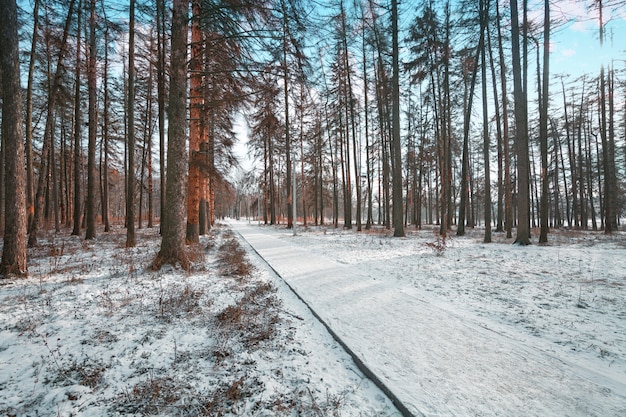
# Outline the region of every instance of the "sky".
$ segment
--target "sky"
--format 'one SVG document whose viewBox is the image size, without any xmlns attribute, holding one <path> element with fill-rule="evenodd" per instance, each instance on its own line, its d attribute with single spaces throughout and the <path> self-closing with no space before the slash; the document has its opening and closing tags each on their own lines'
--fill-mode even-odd
<svg viewBox="0 0 626 417">
<path fill-rule="evenodd" d="M 568 23 L 554 29 L 551 41 L 551 73 L 556 74 L 561 73 L 575 75 L 586 73 L 597 74 L 602 62 L 607 66 L 613 60 L 616 71 L 624 70 L 626 66 L 626 47 L 623 42 L 626 37 L 626 3 L 618 8 L 605 6 L 603 19 L 605 23 L 605 42 L 603 48 L 600 48 L 599 35 L 599 21 L 598 10 L 589 10 L 586 6 L 590 1 L 552 1 L 552 19 L 568 20 Z"/>
<path fill-rule="evenodd" d="M 599 35 L 599 17 L 597 8 L 590 9 L 591 0 L 551 0 L 551 19 L 553 23 L 551 38 L 550 71 L 552 79 L 561 74 L 572 80 L 585 74 L 598 75 L 603 62 L 606 69 L 612 60 L 616 71 L 621 72 L 626 70 L 626 45 L 622 40 L 626 39 L 626 3 L 620 7 L 612 6 L 619 1 L 604 1 L 603 18 L 605 25 L 605 40 L 603 48 L 600 48 Z M 247 156 L 247 128 L 243 119 L 239 117 L 236 130 L 240 139 L 236 147 L 236 152 L 240 157 L 245 172 L 254 166 Z M 400 3 L 401 23 L 405 26 L 410 22 L 421 0 L 410 0 Z M 543 0 L 529 0 L 529 19 L 541 26 L 543 21 Z M 532 47 L 529 51 L 529 69 L 531 77 L 535 76 L 536 52 Z M 508 14 L 509 0 L 498 0 Z"/>
</svg>

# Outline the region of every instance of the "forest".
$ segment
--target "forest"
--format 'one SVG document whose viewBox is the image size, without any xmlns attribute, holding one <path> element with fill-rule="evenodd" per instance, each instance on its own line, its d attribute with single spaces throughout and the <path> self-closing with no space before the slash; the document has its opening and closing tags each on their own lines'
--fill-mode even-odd
<svg viewBox="0 0 626 417">
<path fill-rule="evenodd" d="M 189 267 L 186 245 L 197 242 L 222 217 L 256 216 L 264 224 L 321 224 L 360 231 L 380 225 L 403 237 L 406 228 L 437 224 L 440 236 L 465 234 L 467 228 L 482 227 L 486 244 L 499 232 L 517 244 L 546 243 L 552 228 L 603 230 L 606 235 L 618 230 L 623 212 L 626 165 L 626 90 L 623 53 L 597 60 L 590 71 L 554 72 L 551 38 L 584 21 L 599 52 L 613 47 L 614 36 L 624 24 L 625 2 L 616 0 L 527 1 L 270 0 L 127 0 L 0 0 L 0 30 L 3 168 L 0 172 L 0 220 L 4 236 L 1 274 L 28 275 L 26 247 L 36 247 L 41 230 L 65 231 L 89 240 L 121 223 L 126 229 L 126 248 L 136 246 L 136 229 L 160 227 L 161 247 L 151 266 L 156 269 L 168 263 Z M 247 155 L 237 155 L 236 148 L 243 137 L 247 142 Z M 251 169 L 243 169 L 242 157 L 252 161 Z"/>
</svg>

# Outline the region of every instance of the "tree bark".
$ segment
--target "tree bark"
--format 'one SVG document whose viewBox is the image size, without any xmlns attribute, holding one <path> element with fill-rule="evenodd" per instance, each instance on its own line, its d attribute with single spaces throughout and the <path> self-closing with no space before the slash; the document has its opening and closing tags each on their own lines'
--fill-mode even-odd
<svg viewBox="0 0 626 417">
<path fill-rule="evenodd" d="M 190 107 L 189 140 L 190 161 L 188 171 L 187 214 L 186 239 L 187 243 L 199 243 L 199 218 L 201 177 L 200 164 L 205 157 L 199 153 L 202 133 L 201 112 L 203 106 L 202 84 L 203 53 L 202 34 L 200 27 L 200 19 L 201 11 L 200 0 L 192 0 L 191 36 L 190 77 Z"/>
<path fill-rule="evenodd" d="M 165 133 L 165 65 L 165 0 L 157 0 L 157 6 L 156 17 L 158 37 L 157 44 L 157 90 L 158 114 L 159 136 L 159 153 L 160 175 L 160 208 L 159 212 L 161 229 L 163 226 L 163 215 L 166 205 L 166 188 Z"/>
<path fill-rule="evenodd" d="M 462 159 L 461 182 L 461 191 L 457 231 L 457 235 L 461 236 L 465 235 L 465 224 L 469 190 L 469 135 L 471 120 L 474 91 L 477 79 L 478 69 L 478 61 L 484 54 L 484 44 L 483 11 L 481 10 L 480 23 L 481 31 L 478 44 L 476 48 L 476 54 L 473 62 L 472 75 L 469 93 L 467 97 L 467 107 L 465 111 L 463 143 Z M 481 0 L 480 5 L 482 10 L 483 1 Z"/>
<path fill-rule="evenodd" d="M 25 146 L 27 174 L 26 186 L 27 190 L 28 218 L 28 223 L 29 227 L 33 220 L 35 199 L 34 188 L 33 148 L 33 94 L 34 73 L 36 56 L 36 48 L 39 26 L 39 8 L 40 0 L 35 0 L 33 12 L 33 31 L 29 63 L 29 67 L 26 102 L 26 119 L 25 123 L 26 131 L 26 141 Z"/>
<path fill-rule="evenodd" d="M 2 135 L 4 160 L 6 194 L 5 199 L 5 217 L 4 242 L 0 270 L 0 274 L 5 277 L 9 275 L 28 276 L 26 245 L 27 220 L 26 205 L 26 177 L 22 119 L 22 107 L 19 62 L 19 46 L 16 0 L 0 0 L 0 64 L 3 102 L 2 111 Z"/>
<path fill-rule="evenodd" d="M 394 237 L 404 237 L 405 235 L 402 216 L 403 210 L 402 171 L 401 143 L 400 130 L 400 100 L 399 77 L 399 56 L 398 33 L 398 9 L 397 0 L 392 0 L 392 77 L 392 111 L 393 127 L 392 131 L 393 155 L 393 211 Z"/>
<path fill-rule="evenodd" d="M 105 52 L 103 78 L 103 129 L 102 133 L 104 150 L 104 166 L 101 166 L 102 186 L 102 219 L 104 226 L 104 232 L 110 232 L 109 209 L 110 200 L 109 195 L 109 110 L 109 87 L 108 82 L 109 60 L 108 55 L 109 33 L 108 23 L 105 29 Z"/>
<path fill-rule="evenodd" d="M 502 119 L 504 167 L 505 199 L 505 227 L 507 239 L 512 237 L 513 215 L 510 158 L 508 106 L 507 91 L 505 57 L 504 59 L 503 37 L 501 31 L 501 21 L 499 7 L 499 1 L 496 1 L 496 19 L 498 38 L 498 44 L 500 68 L 500 77 L 502 96 Z"/>
<path fill-rule="evenodd" d="M 136 246 L 135 225 L 135 127 L 134 107 L 135 101 L 135 70 L 134 66 L 135 44 L 135 0 L 130 0 L 129 25 L 129 42 L 128 49 L 129 53 L 128 62 L 128 87 L 127 110 L 127 135 L 128 157 L 128 172 L 126 188 L 126 221 L 127 233 L 125 246 L 128 248 Z"/>
<path fill-rule="evenodd" d="M 97 116 L 96 89 L 96 57 L 97 53 L 96 46 L 96 0 L 90 0 L 90 16 L 89 27 L 90 33 L 88 73 L 89 112 L 88 117 L 89 121 L 88 130 L 89 137 L 88 142 L 87 192 L 86 213 L 86 239 L 95 239 L 96 235 L 96 207 L 97 179 L 98 175 L 96 165 Z"/>
<path fill-rule="evenodd" d="M 488 110 L 487 83 L 486 49 L 484 39 L 485 33 L 488 29 L 489 7 L 489 0 L 480 0 L 481 16 L 480 15 L 481 26 L 481 37 L 482 41 L 481 54 L 481 76 L 483 103 L 483 147 L 485 180 L 484 189 L 484 218 L 485 226 L 484 243 L 491 243 L 492 239 L 491 232 L 491 191 L 490 168 L 490 147 Z"/>
<path fill-rule="evenodd" d="M 63 61 L 67 52 L 67 39 L 74 10 L 75 0 L 71 0 L 63 31 L 63 35 L 58 56 L 57 65 L 48 97 L 47 114 L 41 157 L 40 170 L 35 199 L 35 211 L 32 222 L 29 229 L 28 241 L 28 245 L 32 247 L 37 245 L 37 235 L 43 218 L 44 212 L 46 188 L 49 172 L 49 161 L 50 145 L 52 140 L 54 120 L 54 116 L 57 99 L 57 93 L 60 86 L 63 70 Z"/>
<path fill-rule="evenodd" d="M 544 34 L 543 57 L 542 94 L 542 101 L 540 110 L 540 134 L 541 168 L 541 182 L 542 188 L 540 206 L 540 230 L 539 243 L 547 243 L 548 239 L 548 224 L 549 204 L 548 195 L 549 191 L 548 166 L 548 117 L 549 95 L 549 65 L 550 31 L 550 5 L 549 0 L 545 0 L 544 5 Z"/>
<path fill-rule="evenodd" d="M 523 90 L 520 45 L 518 9 L 517 0 L 510 0 L 511 10 L 512 59 L 513 63 L 514 93 L 514 104 L 516 125 L 515 130 L 515 141 L 517 157 L 518 173 L 517 177 L 518 185 L 518 221 L 517 234 L 515 243 L 521 245 L 530 245 L 530 209 L 529 166 L 527 108 L 525 90 Z"/>
<path fill-rule="evenodd" d="M 283 70 L 284 104 L 285 116 L 285 145 L 286 167 L 286 182 L 285 186 L 287 191 L 287 195 L 291 196 L 287 200 L 287 220 L 288 218 L 287 228 L 292 229 L 294 220 L 292 206 L 295 202 L 295 196 L 291 195 L 292 185 L 292 175 L 290 126 L 289 109 L 289 71 L 287 59 L 288 49 L 288 21 L 287 8 L 284 0 L 281 0 L 281 5 L 283 17 L 283 63 Z"/>
<path fill-rule="evenodd" d="M 81 219 L 83 202 L 82 197 L 82 148 L 81 137 L 82 127 L 81 80 L 81 50 L 82 36 L 81 38 L 82 13 L 83 7 L 82 0 L 79 0 L 77 15 L 77 24 L 78 28 L 77 35 L 77 43 L 75 73 L 74 116 L 74 182 L 73 227 L 72 235 L 80 236 L 81 228 Z"/>
<path fill-rule="evenodd" d="M 168 115 L 169 128 L 168 133 L 166 198 L 169 203 L 165 207 L 161 247 L 159 252 L 153 263 L 153 269 L 159 269 L 165 263 L 176 265 L 180 264 L 183 269 L 189 269 L 189 261 L 185 249 L 185 232 L 186 192 L 187 188 L 186 179 L 188 158 L 186 144 L 187 111 L 186 113 L 187 93 L 186 83 L 187 71 L 188 10 L 189 0 L 173 0 L 171 47 L 171 64 L 170 89 Z"/>
</svg>

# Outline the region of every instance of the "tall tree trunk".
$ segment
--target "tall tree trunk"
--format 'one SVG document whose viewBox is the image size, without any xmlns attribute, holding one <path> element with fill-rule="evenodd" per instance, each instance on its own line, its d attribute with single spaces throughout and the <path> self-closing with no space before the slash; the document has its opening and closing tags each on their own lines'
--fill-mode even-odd
<svg viewBox="0 0 626 417">
<path fill-rule="evenodd" d="M 304 115 L 305 107 L 304 84 L 300 82 L 300 107 L 300 118 L 299 122 L 300 126 L 300 151 L 301 159 L 300 157 L 301 171 L 301 190 L 302 202 L 301 207 L 303 219 L 303 227 L 307 227 L 306 192 L 305 170 L 304 133 Z"/>
<path fill-rule="evenodd" d="M 486 30 L 487 42 L 487 46 L 489 53 L 490 69 L 492 77 L 492 84 L 494 103 L 496 126 L 497 141 L 498 175 L 498 190 L 497 209 L 496 232 L 504 232 L 504 162 L 503 147 L 502 118 L 500 111 L 498 96 L 497 81 L 495 66 L 495 60 L 493 56 L 493 51 L 490 31 Z"/>
<path fill-rule="evenodd" d="M 135 127 L 134 107 L 135 103 L 135 70 L 134 66 L 135 44 L 135 0 L 130 0 L 129 27 L 129 42 L 128 49 L 129 53 L 128 62 L 128 87 L 127 110 L 127 135 L 128 157 L 128 175 L 126 187 L 126 225 L 127 229 L 126 246 L 127 248 L 136 246 L 135 225 Z"/>
<path fill-rule="evenodd" d="M 578 227 L 577 212 L 577 182 L 575 153 L 573 143 L 573 136 L 572 127 L 570 123 L 569 118 L 565 89 L 563 79 L 561 79 L 563 98 L 564 116 L 565 120 L 566 140 L 568 148 L 568 156 L 570 168 L 570 176 L 572 183 L 571 189 L 572 197 L 572 206 L 570 211 L 569 201 L 570 201 L 568 197 L 566 197 L 568 203 L 567 208 L 568 226 L 571 227 L 573 226 Z M 582 90 L 584 94 L 585 80 L 583 76 L 583 83 Z M 568 193 L 568 189 L 566 185 L 566 196 Z M 564 178 L 567 178 L 567 176 L 564 171 Z"/>
<path fill-rule="evenodd" d="M 617 226 L 615 204 L 615 190 L 613 186 L 613 177 L 616 175 L 612 168 L 614 157 L 611 147 L 607 124 L 606 93 L 606 83 L 604 63 L 601 63 L 600 76 L 600 100 L 601 124 L 600 129 L 602 145 L 604 183 L 604 193 L 605 197 L 604 210 L 605 223 L 604 230 L 606 234 L 610 234 L 616 230 Z M 604 38 L 603 5 L 603 0 L 597 0 L 599 11 L 599 26 L 600 48 L 603 48 Z"/>
<path fill-rule="evenodd" d="M 595 232 L 597 229 L 597 222 L 594 201 L 593 179 L 592 166 L 591 127 L 591 117 L 589 117 L 585 126 L 585 133 L 586 163 L 586 169 L 587 173 L 586 178 L 587 187 L 589 191 L 589 201 L 590 215 L 592 222 L 592 228 Z"/>
<path fill-rule="evenodd" d="M 510 0 L 511 10 L 511 18 L 512 52 L 514 85 L 515 113 L 516 125 L 515 129 L 516 135 L 515 140 L 517 156 L 518 174 L 517 173 L 518 189 L 518 221 L 517 234 L 515 244 L 526 245 L 530 244 L 530 209 L 529 162 L 528 129 L 526 96 L 523 86 L 520 50 L 520 39 L 517 0 Z"/>
<path fill-rule="evenodd" d="M 540 111 L 540 137 L 541 159 L 541 183 L 542 187 L 540 207 L 540 232 L 539 243 L 546 243 L 548 240 L 548 218 L 549 204 L 548 195 L 549 191 L 548 166 L 548 117 L 549 95 L 549 59 L 550 37 L 550 5 L 549 0 L 545 0 L 544 5 L 544 30 L 543 65 L 542 96 L 542 101 Z"/>
<path fill-rule="evenodd" d="M 611 205 L 611 215 L 610 219 L 611 223 L 610 227 L 612 231 L 616 231 L 618 226 L 619 212 L 617 195 L 618 191 L 617 176 L 615 158 L 615 134 L 614 111 L 615 107 L 614 103 L 615 85 L 615 75 L 614 64 L 612 61 L 607 79 L 608 83 L 608 153 L 609 157 L 608 161 L 609 167 L 609 178 L 611 187 L 607 203 Z"/>
<path fill-rule="evenodd" d="M 96 165 L 97 115 L 96 110 L 96 56 L 97 52 L 96 47 L 96 0 L 90 0 L 90 24 L 89 22 L 90 33 L 88 76 L 89 106 L 89 123 L 88 130 L 89 134 L 88 147 L 88 168 L 87 172 L 88 176 L 86 209 L 86 239 L 95 239 L 96 235 L 96 207 L 97 179 L 98 175 Z"/>
<path fill-rule="evenodd" d="M 366 169 L 367 191 L 366 189 L 367 207 L 366 230 L 370 230 L 372 226 L 373 220 L 372 183 L 371 174 L 371 167 L 370 162 L 371 158 L 370 154 L 369 131 L 369 114 L 368 91 L 368 75 L 366 41 L 366 27 L 363 23 L 362 32 L 363 71 L 364 114 L 365 132 L 366 164 Z M 364 15 L 361 19 L 365 20 Z"/>
<path fill-rule="evenodd" d="M 153 117 L 152 112 L 153 107 L 152 104 L 152 66 L 150 69 L 150 77 L 149 87 L 150 85 L 149 100 L 150 106 L 148 110 L 150 123 L 149 133 L 147 139 L 147 154 L 146 158 L 147 170 L 147 187 L 148 209 L 147 228 L 153 228 L 153 218 L 154 214 L 153 207 L 153 176 L 152 153 L 153 122 L 152 121 Z"/>
<path fill-rule="evenodd" d="M 496 1 L 496 21 L 498 37 L 498 43 L 500 70 L 500 77 L 502 96 L 502 119 L 504 167 L 505 201 L 505 227 L 507 239 L 512 237 L 513 214 L 511 173 L 510 162 L 509 136 L 508 107 L 506 73 L 506 62 L 504 57 L 503 38 L 501 28 L 501 21 L 499 7 L 499 1 Z"/>
<path fill-rule="evenodd" d="M 103 129 L 102 133 L 104 150 L 104 165 L 101 169 L 102 181 L 102 219 L 104 226 L 104 231 L 109 233 L 110 229 L 109 213 L 110 209 L 109 184 L 109 114 L 109 87 L 108 82 L 109 60 L 108 56 L 109 34 L 108 24 L 106 25 L 104 34 L 105 44 L 105 52 L 103 76 L 103 125 L 102 123 Z"/>
<path fill-rule="evenodd" d="M 347 228 L 351 228 L 352 224 L 352 200 L 350 172 L 350 132 L 352 137 L 353 164 L 355 176 L 354 181 L 357 195 L 356 208 L 357 231 L 362 231 L 361 218 L 361 207 L 360 168 L 358 163 L 356 131 L 356 123 L 355 108 L 353 96 L 351 70 L 347 38 L 347 31 L 346 16 L 343 4 L 343 1 L 340 2 L 342 32 L 341 36 L 343 61 L 343 66 L 346 78 L 345 92 L 346 110 L 346 147 L 347 169 L 347 184 L 348 190 L 346 198 L 347 200 L 345 218 Z"/>
<path fill-rule="evenodd" d="M 28 225 L 30 228 L 34 214 L 34 206 L 35 202 L 34 187 L 33 147 L 33 95 L 34 73 L 36 57 L 36 49 L 39 27 L 39 8 L 40 0 L 35 0 L 33 12 L 33 31 L 29 61 L 29 66 L 26 102 L 26 119 L 25 123 L 26 133 L 26 141 L 25 145 L 27 177 L 26 182 L 26 192 L 28 208 Z"/>
<path fill-rule="evenodd" d="M 601 164 L 600 157 L 601 153 L 599 147 L 598 135 L 594 135 L 595 148 L 597 157 L 596 160 L 596 170 L 598 190 L 598 195 L 600 196 L 599 201 L 599 207 L 601 228 L 604 229 L 604 218 L 603 214 L 604 206 L 603 207 L 604 202 L 602 197 L 603 193 L 603 186 L 601 176 L 602 169 L 601 168 Z"/>
<path fill-rule="evenodd" d="M 187 114 L 186 110 L 187 96 L 186 80 L 187 76 L 188 7 L 190 0 L 173 0 L 171 47 L 171 69 L 168 117 L 167 180 L 166 198 L 168 203 L 165 207 L 161 247 L 159 252 L 153 263 L 153 269 L 159 269 L 164 263 L 179 264 L 185 269 L 189 269 L 189 262 L 185 249 L 185 232 L 186 192 L 187 188 L 186 179 L 188 160 L 186 146 Z"/>
<path fill-rule="evenodd" d="M 56 147 L 54 137 L 50 144 L 50 161 L 49 163 L 51 175 L 50 182 L 49 192 L 51 195 L 51 199 L 52 207 L 54 218 L 55 232 L 58 233 L 60 232 L 59 200 L 58 185 L 58 174 L 55 150 L 55 145 Z"/>
<path fill-rule="evenodd" d="M 68 159 L 66 149 L 67 151 L 68 136 L 66 126 L 62 125 L 60 149 L 59 176 L 60 184 L 59 188 L 60 194 L 60 200 L 61 222 L 65 227 L 69 226 L 71 220 L 70 219 L 68 207 L 69 201 L 67 197 L 67 189 L 69 185 L 67 173 L 67 169 Z"/>
<path fill-rule="evenodd" d="M 467 93 L 467 101 L 464 120 L 464 129 L 462 159 L 461 182 L 461 191 L 457 231 L 457 235 L 461 236 L 465 235 L 465 227 L 466 213 L 468 204 L 469 186 L 469 134 L 471 123 L 472 107 L 475 87 L 477 79 L 478 69 L 478 63 L 484 52 L 484 34 L 482 10 L 483 6 L 483 0 L 480 1 L 481 12 L 481 31 L 479 41 L 476 48 L 476 52 L 470 85 L 469 93 Z"/>
<path fill-rule="evenodd" d="M 285 145 L 286 167 L 286 183 L 285 185 L 289 198 L 287 198 L 287 217 L 288 219 L 287 228 L 291 229 L 294 223 L 292 206 L 295 202 L 295 196 L 291 195 L 292 191 L 292 164 L 290 128 L 289 107 L 289 71 L 287 58 L 288 52 L 288 18 L 286 5 L 284 0 L 281 0 L 281 4 L 283 17 L 283 63 L 283 77 L 285 116 Z"/>
<path fill-rule="evenodd" d="M 0 60 L 0 69 L 2 81 L 2 95 L 3 99 L 2 114 L 2 135 L 6 191 L 5 200 L 5 224 L 0 274 L 4 276 L 11 275 L 28 276 L 26 245 L 27 220 L 26 205 L 26 172 L 24 164 L 24 150 L 22 118 L 22 107 L 19 62 L 19 45 L 17 15 L 17 6 L 15 0 L 0 0 Z"/>
<path fill-rule="evenodd" d="M 555 175 L 554 184 L 554 228 L 560 228 L 563 226 L 563 222 L 561 204 L 561 193 L 559 169 L 560 157 L 560 138 L 558 133 L 554 127 L 554 123 L 552 119 L 549 119 L 550 123 L 550 127 L 553 133 L 554 169 L 554 177 Z"/>
<path fill-rule="evenodd" d="M 166 205 L 166 185 L 165 136 L 165 65 L 165 0 L 157 0 L 157 6 L 156 17 L 158 37 L 157 44 L 157 90 L 158 114 L 159 136 L 159 153 L 160 175 L 160 207 L 159 213 L 161 229 L 163 226 L 163 215 Z"/>
<path fill-rule="evenodd" d="M 581 95 L 581 101 L 579 111 L 579 115 L 577 129 L 578 157 L 577 166 L 578 166 L 577 173 L 577 183 L 579 187 L 579 204 L 580 224 L 581 228 L 585 230 L 588 228 L 587 215 L 587 203 L 585 197 L 585 191 L 583 155 L 583 139 L 584 109 L 584 95 Z"/>
<path fill-rule="evenodd" d="M 484 243 L 491 243 L 491 191 L 490 168 L 490 150 L 488 108 L 486 50 L 484 39 L 485 33 L 488 29 L 489 9 L 489 0 L 480 0 L 481 14 L 480 18 L 481 24 L 481 37 L 482 41 L 481 54 L 481 76 L 483 103 L 483 146 L 485 179 L 484 190 L 484 216 L 485 226 Z"/>
<path fill-rule="evenodd" d="M 402 170 L 401 144 L 400 127 L 400 100 L 399 77 L 399 56 L 398 33 L 398 9 L 397 0 L 392 0 L 392 94 L 392 115 L 393 127 L 392 131 L 393 157 L 393 213 L 394 237 L 404 237 L 405 235 L 402 215 L 403 211 Z"/>
<path fill-rule="evenodd" d="M 199 153 L 202 133 L 201 115 L 203 96 L 201 91 L 203 74 L 202 37 L 202 32 L 200 28 L 200 21 L 201 11 L 200 0 L 192 0 L 191 38 L 190 75 L 190 107 L 189 140 L 190 161 L 188 171 L 187 216 L 186 239 L 188 243 L 199 243 L 199 216 L 201 175 L 200 166 L 205 157 Z"/>
<path fill-rule="evenodd" d="M 73 227 L 72 235 L 80 236 L 81 230 L 81 219 L 83 203 L 82 194 L 82 121 L 81 82 L 81 45 L 82 39 L 81 35 L 82 15 L 83 7 L 82 0 L 79 0 L 77 15 L 77 45 L 75 73 L 74 118 L 74 182 Z"/>
</svg>

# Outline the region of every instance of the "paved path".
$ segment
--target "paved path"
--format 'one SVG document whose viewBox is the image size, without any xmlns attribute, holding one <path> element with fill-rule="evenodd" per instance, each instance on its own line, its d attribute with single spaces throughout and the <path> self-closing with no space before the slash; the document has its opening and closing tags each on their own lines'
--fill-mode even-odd
<svg viewBox="0 0 626 417">
<path fill-rule="evenodd" d="M 489 329 L 471 316 L 459 313 L 440 305 L 434 305 L 415 289 L 399 287 L 354 266 L 343 265 L 293 245 L 288 234 L 239 222 L 231 224 L 248 242 L 317 314 L 364 364 L 371 370 L 413 416 L 626 416 L 626 386 L 619 384 L 609 387 L 596 384 L 597 376 L 589 371 Z"/>
</svg>

